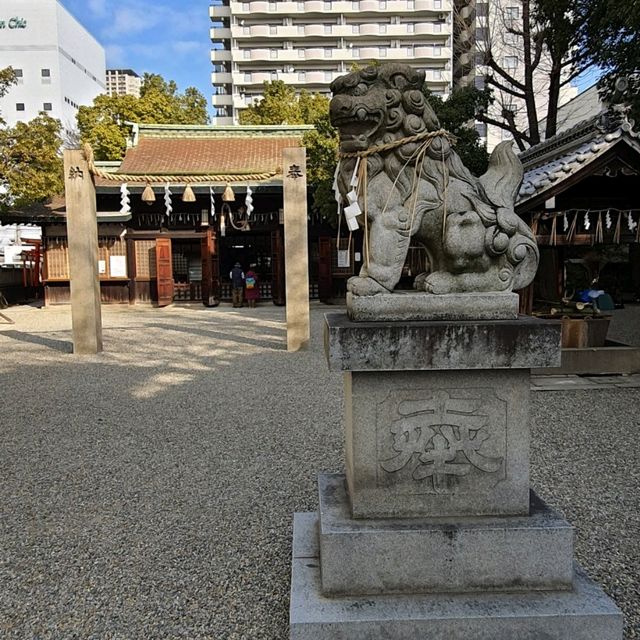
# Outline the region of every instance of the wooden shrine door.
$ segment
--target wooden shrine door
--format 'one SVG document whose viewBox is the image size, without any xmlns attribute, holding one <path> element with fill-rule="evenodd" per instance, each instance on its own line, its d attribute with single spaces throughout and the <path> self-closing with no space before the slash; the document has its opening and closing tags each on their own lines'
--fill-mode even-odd
<svg viewBox="0 0 640 640">
<path fill-rule="evenodd" d="M 282 228 L 271 233 L 271 258 L 272 280 L 272 297 L 274 305 L 284 305 L 286 301 L 284 254 L 284 245 Z"/>
<path fill-rule="evenodd" d="M 220 301 L 220 283 L 219 274 L 218 245 L 216 235 L 214 229 L 208 228 L 201 241 L 202 271 L 202 298 L 204 306 L 217 306 Z"/>
<path fill-rule="evenodd" d="M 174 289 L 172 255 L 172 246 L 170 238 L 156 238 L 156 264 L 157 280 L 158 306 L 162 307 L 173 303 Z"/>
<path fill-rule="evenodd" d="M 320 236 L 318 239 L 318 296 L 320 301 L 324 302 L 328 302 L 331 298 L 333 294 L 332 269 L 332 241 L 330 236 Z"/>
</svg>

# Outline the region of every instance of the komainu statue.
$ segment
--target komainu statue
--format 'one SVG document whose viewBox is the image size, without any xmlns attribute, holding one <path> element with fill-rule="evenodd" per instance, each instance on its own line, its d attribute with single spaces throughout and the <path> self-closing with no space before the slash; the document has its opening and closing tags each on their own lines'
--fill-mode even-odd
<svg viewBox="0 0 640 640">
<path fill-rule="evenodd" d="M 412 237 L 424 246 L 429 262 L 428 272 L 416 276 L 415 289 L 435 294 L 478 292 L 506 292 L 523 288 L 532 282 L 540 256 L 532 232 L 514 211 L 514 201 L 523 177 L 522 165 L 512 150 L 510 142 L 503 142 L 493 151 L 487 173 L 478 179 L 468 171 L 453 148 L 454 138 L 440 127 L 437 117 L 423 95 L 424 73 L 401 64 L 371 66 L 336 79 L 331 86 L 333 93 L 330 108 L 331 122 L 338 128 L 340 136 L 340 161 L 336 175 L 337 200 L 344 206 L 348 224 L 365 227 L 365 260 L 359 275 L 349 279 L 348 288 L 352 295 L 369 296 L 392 291 L 399 281 Z"/>
</svg>

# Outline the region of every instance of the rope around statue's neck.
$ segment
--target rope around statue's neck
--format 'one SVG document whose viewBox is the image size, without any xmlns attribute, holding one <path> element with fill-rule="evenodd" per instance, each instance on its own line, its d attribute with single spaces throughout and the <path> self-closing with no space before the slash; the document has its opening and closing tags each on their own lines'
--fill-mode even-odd
<svg viewBox="0 0 640 640">
<path fill-rule="evenodd" d="M 443 128 L 436 131 L 426 131 L 407 137 L 392 141 L 388 143 L 371 147 L 365 150 L 352 152 L 338 152 L 339 159 L 348 158 L 367 157 L 376 153 L 390 150 L 404 145 L 410 143 L 431 139 L 442 136 L 446 138 L 452 145 L 457 142 L 457 138 Z"/>
</svg>

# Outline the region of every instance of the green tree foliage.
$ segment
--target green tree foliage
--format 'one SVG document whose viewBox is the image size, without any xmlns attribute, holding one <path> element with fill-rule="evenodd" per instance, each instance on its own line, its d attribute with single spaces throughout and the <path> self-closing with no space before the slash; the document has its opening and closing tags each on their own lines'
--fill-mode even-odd
<svg viewBox="0 0 640 640">
<path fill-rule="evenodd" d="M 488 164 L 488 155 L 485 148 L 481 143 L 479 135 L 474 126 L 474 119 L 489 106 L 490 94 L 489 90 L 480 90 L 472 86 L 455 89 L 446 100 L 431 92 L 425 84 L 423 93 L 436 114 L 442 127 L 458 138 L 455 149 L 462 161 L 473 174 L 479 176 L 486 171 Z"/>
<path fill-rule="evenodd" d="M 240 125 L 284 125 L 313 124 L 326 113 L 328 113 L 328 98 L 319 94 L 311 94 L 303 90 L 298 97 L 293 87 L 286 85 L 282 80 L 264 83 L 263 97 L 256 103 L 243 110 L 240 114 Z"/>
<path fill-rule="evenodd" d="M 311 94 L 303 90 L 298 97 L 294 88 L 287 85 L 282 81 L 264 82 L 263 98 L 240 113 L 240 123 L 246 125 L 281 125 L 314 124 L 315 129 L 306 133 L 302 139 L 307 151 L 307 177 L 314 194 L 314 208 L 328 219 L 335 218 L 336 205 L 331 188 L 336 164 L 338 141 L 337 131 L 331 126 L 329 119 L 329 98 L 319 94 Z"/>
<path fill-rule="evenodd" d="M 41 113 L 29 122 L 18 122 L 15 126 L 0 130 L 0 180 L 5 187 L 0 195 L 0 208 L 21 208 L 39 202 L 45 202 L 55 195 L 64 193 L 63 165 L 60 150 L 62 143 L 60 121 L 52 118 L 45 113 Z"/>
<path fill-rule="evenodd" d="M 621 97 L 632 105 L 632 117 L 640 123 L 640 36 L 640 3 L 636 0 L 629 2 L 618 0 L 578 0 L 579 46 L 590 62 L 602 68 L 605 74 L 599 85 L 607 97 L 617 100 Z M 626 77 L 626 87 L 619 84 L 616 91 L 616 79 Z M 623 96 L 615 95 L 622 92 Z"/>
<path fill-rule="evenodd" d="M 93 147 L 96 160 L 117 160 L 123 157 L 126 150 L 126 142 L 129 131 L 126 121 L 150 124 L 205 124 L 209 122 L 206 99 L 196 88 L 188 87 L 183 94 L 179 93 L 175 82 L 165 80 L 158 74 L 144 74 L 140 98 L 131 95 L 117 96 L 100 95 L 95 98 L 93 106 L 80 106 L 77 118 L 78 127 L 82 141 L 87 142 Z"/>
<path fill-rule="evenodd" d="M 336 220 L 336 203 L 333 191 L 333 179 L 337 163 L 337 156 L 339 140 L 337 130 L 331 125 L 327 106 L 324 114 L 315 120 L 315 129 L 306 133 L 303 138 L 303 143 L 307 150 L 307 172 L 309 181 L 314 190 L 313 208 L 327 220 L 332 222 Z"/>
<path fill-rule="evenodd" d="M 7 93 L 12 85 L 16 84 L 17 80 L 16 74 L 12 67 L 7 67 L 0 70 L 0 97 L 4 97 Z"/>
</svg>

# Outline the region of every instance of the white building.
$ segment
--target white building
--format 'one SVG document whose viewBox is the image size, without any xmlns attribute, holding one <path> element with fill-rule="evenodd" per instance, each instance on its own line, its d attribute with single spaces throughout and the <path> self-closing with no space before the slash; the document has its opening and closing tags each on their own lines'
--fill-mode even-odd
<svg viewBox="0 0 640 640">
<path fill-rule="evenodd" d="M 106 69 L 106 88 L 107 92 L 110 96 L 123 95 L 132 95 L 136 97 L 140 97 L 140 92 L 142 84 L 142 80 L 138 74 L 131 69 Z"/>
<path fill-rule="evenodd" d="M 448 94 L 454 76 L 453 45 L 453 5 L 470 5 L 472 0 L 386 0 L 333 1 L 313 0 L 288 1 L 284 0 L 214 0 L 210 7 L 212 51 L 212 103 L 216 110 L 215 124 L 231 124 L 237 121 L 239 111 L 260 97 L 264 81 L 281 80 L 296 89 L 329 94 L 329 84 L 337 77 L 349 71 L 354 64 L 364 65 L 373 60 L 407 62 L 426 71 L 426 81 L 432 90 L 443 95 Z"/>
<path fill-rule="evenodd" d="M 0 114 L 8 125 L 33 119 L 42 111 L 55 118 L 59 118 L 66 129 L 75 129 L 77 108 L 81 105 L 90 105 L 98 94 L 105 92 L 105 50 L 88 31 L 56 0 L 1 0 L 0 5 L 0 68 L 13 67 L 18 76 L 18 84 L 11 87 L 6 96 L 0 100 Z"/>
</svg>

